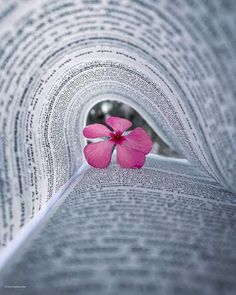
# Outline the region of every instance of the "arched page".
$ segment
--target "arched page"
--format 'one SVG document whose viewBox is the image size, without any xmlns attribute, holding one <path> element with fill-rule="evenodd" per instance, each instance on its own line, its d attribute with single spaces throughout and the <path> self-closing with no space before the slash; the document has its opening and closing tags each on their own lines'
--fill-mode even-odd
<svg viewBox="0 0 236 295">
<path fill-rule="evenodd" d="M 198 168 L 208 173 L 229 190 L 235 191 L 236 175 L 236 155 L 235 58 L 235 1 L 165 1 L 77 1 L 69 0 L 53 1 L 49 0 L 21 1 L 1 1 L 0 10 L 0 62 L 1 76 L 0 85 L 1 191 L 1 245 L 5 246 L 15 235 L 45 204 L 73 174 L 83 162 L 82 148 L 85 142 L 81 135 L 89 107 L 105 96 L 125 101 L 138 110 L 150 124 L 171 146 L 180 151 Z"/>
</svg>

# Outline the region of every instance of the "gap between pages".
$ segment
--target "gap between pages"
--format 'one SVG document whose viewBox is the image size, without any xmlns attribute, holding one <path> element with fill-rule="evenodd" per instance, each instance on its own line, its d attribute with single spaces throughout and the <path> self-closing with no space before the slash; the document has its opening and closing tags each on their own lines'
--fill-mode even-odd
<svg viewBox="0 0 236 295">
<path fill-rule="evenodd" d="M 10 242 L 2 252 L 0 256 L 0 272 L 17 250 L 30 235 L 38 225 L 42 222 L 45 217 L 55 209 L 55 206 L 57 206 L 63 201 L 66 196 L 66 192 L 82 173 L 84 173 L 89 167 L 88 163 L 83 163 L 80 167 L 72 176 L 61 188 L 57 193 L 55 193 L 45 206 L 38 212 L 36 216 L 29 221 L 21 230 L 19 234 Z"/>
</svg>

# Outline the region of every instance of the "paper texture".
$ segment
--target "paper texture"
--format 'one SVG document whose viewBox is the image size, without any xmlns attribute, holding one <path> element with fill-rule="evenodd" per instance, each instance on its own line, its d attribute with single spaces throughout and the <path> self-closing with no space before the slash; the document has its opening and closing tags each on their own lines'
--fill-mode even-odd
<svg viewBox="0 0 236 295">
<path fill-rule="evenodd" d="M 215 0 L 209 1 L 74 1 L 70 0 L 52 1 L 39 0 L 35 1 L 9 1 L 0 1 L 0 129 L 1 147 L 0 151 L 1 181 L 0 197 L 1 201 L 0 219 L 1 223 L 1 248 L 7 245 L 25 224 L 29 222 L 45 204 L 66 182 L 83 162 L 82 148 L 85 142 L 81 135 L 89 109 L 96 102 L 107 97 L 124 101 L 137 109 L 150 124 L 171 146 L 180 151 L 198 168 L 208 173 L 229 190 L 235 192 L 236 174 L 236 106 L 235 99 L 236 87 L 235 78 L 236 74 L 235 57 L 236 52 L 235 29 L 235 18 L 236 2 Z"/>
<path fill-rule="evenodd" d="M 122 169 L 114 164 L 105 170 L 89 169 L 78 182 L 74 189 L 49 220 L 15 255 L 15 261 L 1 274 L 1 293 L 9 291 L 6 286 L 25 286 L 25 289 L 9 290 L 15 294 L 47 294 L 51 293 L 70 294 L 171 294 L 197 294 L 218 295 L 235 293 L 236 259 L 235 253 L 236 241 L 235 233 L 236 225 L 236 199 L 234 195 L 226 191 L 208 177 L 200 173 L 185 161 L 165 160 L 158 157 L 149 159 L 142 170 Z"/>
</svg>

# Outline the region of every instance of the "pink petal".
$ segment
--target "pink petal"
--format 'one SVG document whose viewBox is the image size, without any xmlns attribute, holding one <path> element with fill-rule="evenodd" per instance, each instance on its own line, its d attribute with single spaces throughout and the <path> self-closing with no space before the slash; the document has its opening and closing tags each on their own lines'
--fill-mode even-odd
<svg viewBox="0 0 236 295">
<path fill-rule="evenodd" d="M 123 168 L 140 168 L 144 165 L 145 161 L 145 154 L 141 152 L 134 149 L 128 147 L 122 144 L 117 144 L 117 163 Z"/>
<path fill-rule="evenodd" d="M 92 124 L 87 126 L 83 129 L 83 133 L 86 138 L 92 138 L 105 137 L 103 136 L 109 137 L 111 133 L 111 132 L 105 125 L 99 124 Z"/>
<path fill-rule="evenodd" d="M 115 144 L 111 141 L 109 140 L 105 140 L 107 141 L 103 141 L 86 145 L 84 149 L 84 154 L 87 161 L 90 165 L 96 168 L 105 168 L 110 164 L 113 148 Z"/>
<path fill-rule="evenodd" d="M 145 154 L 148 154 L 150 151 L 152 147 L 152 142 L 148 134 L 140 127 L 133 129 L 127 136 L 124 136 L 125 139 L 122 143 L 122 145 L 139 151 Z"/>
<path fill-rule="evenodd" d="M 128 120 L 123 118 L 117 117 L 109 117 L 106 121 L 107 124 L 116 132 L 118 132 L 118 130 L 121 134 L 126 130 L 132 126 L 132 123 Z"/>
</svg>

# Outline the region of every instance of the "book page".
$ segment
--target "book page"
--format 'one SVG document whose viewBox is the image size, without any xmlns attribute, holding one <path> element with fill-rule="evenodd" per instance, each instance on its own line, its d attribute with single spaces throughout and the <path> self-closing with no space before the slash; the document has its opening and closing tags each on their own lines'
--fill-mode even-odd
<svg viewBox="0 0 236 295">
<path fill-rule="evenodd" d="M 85 125 L 88 110 L 98 101 L 109 98 L 126 102 L 140 112 L 147 121 L 173 148 L 186 156 L 195 166 L 211 175 L 229 190 L 235 191 L 236 175 L 236 155 L 235 64 L 235 1 L 184 1 L 126 1 L 20 0 L 1 0 L 0 5 L 0 140 L 1 144 L 0 153 L 0 197 L 1 201 L 0 218 L 0 248 L 6 246 L 15 236 L 24 225 L 28 223 L 49 200 L 67 181 L 82 164 L 85 141 L 82 137 L 82 130 Z"/>
<path fill-rule="evenodd" d="M 235 235 L 236 225 L 236 196 L 226 191 L 206 175 L 200 173 L 184 160 L 166 160 L 160 157 L 150 158 L 142 170 L 122 169 L 115 165 L 103 170 L 90 168 L 79 181 L 64 202 L 41 228 L 15 255 L 15 259 L 1 274 L 1 294 L 7 294 L 13 286 L 24 286 L 15 290 L 16 294 L 60 294 L 163 294 L 176 294 L 187 295 L 192 294 L 211 295 L 234 294 L 236 286 L 235 278 L 236 274 L 236 239 Z"/>
</svg>

